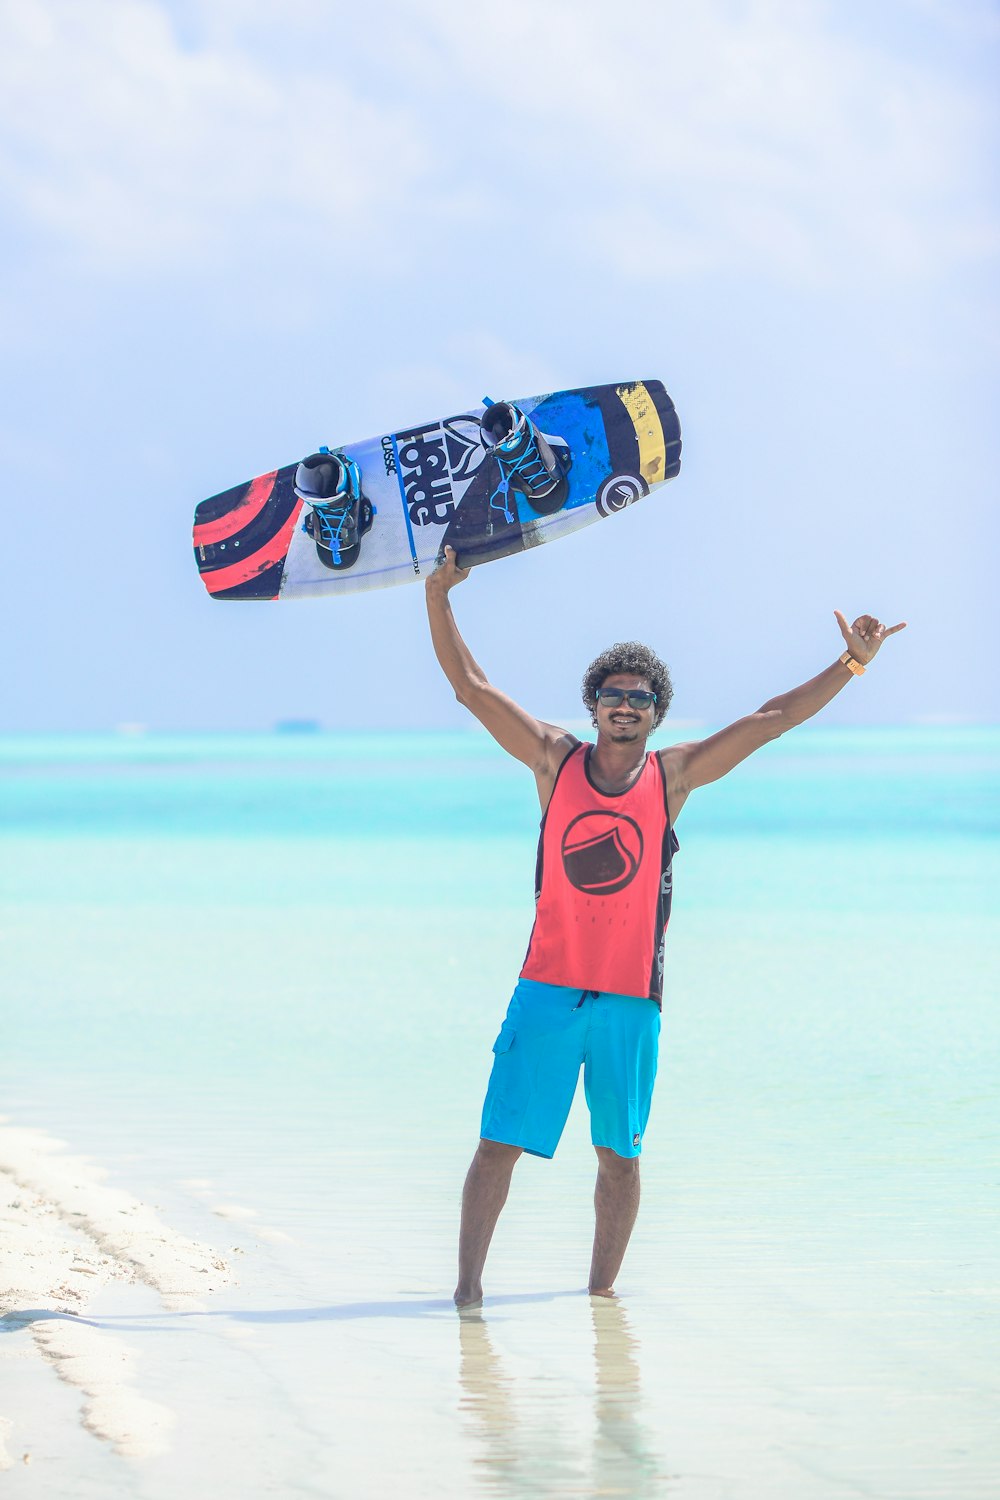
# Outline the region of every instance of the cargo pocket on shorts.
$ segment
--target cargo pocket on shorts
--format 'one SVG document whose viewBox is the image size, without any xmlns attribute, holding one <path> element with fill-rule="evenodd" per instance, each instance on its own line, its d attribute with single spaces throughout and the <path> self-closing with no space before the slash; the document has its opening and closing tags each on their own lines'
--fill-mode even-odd
<svg viewBox="0 0 1000 1500">
<path fill-rule="evenodd" d="M 511 1048 L 514 1042 L 516 1034 L 514 1027 L 509 1022 L 505 1021 L 495 1042 L 492 1049 L 494 1056 L 500 1056 L 508 1052 Z"/>
</svg>

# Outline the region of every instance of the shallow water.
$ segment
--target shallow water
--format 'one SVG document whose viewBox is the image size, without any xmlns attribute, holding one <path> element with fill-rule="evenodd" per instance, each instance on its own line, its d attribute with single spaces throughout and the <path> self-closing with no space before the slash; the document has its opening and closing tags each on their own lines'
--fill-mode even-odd
<svg viewBox="0 0 1000 1500">
<path fill-rule="evenodd" d="M 613 1306 L 587 1299 L 593 1156 L 580 1100 L 554 1163 L 523 1161 L 493 1247 L 483 1317 L 458 1319 L 450 1306 L 458 1193 L 475 1140 L 491 1045 L 528 937 L 537 810 L 530 777 L 479 735 L 9 738 L 0 742 L 0 930 L 5 978 L 4 1114 L 57 1134 L 161 1209 L 168 1224 L 228 1252 L 240 1279 L 199 1314 L 166 1314 L 149 1291 L 105 1292 L 97 1318 L 138 1352 L 141 1391 L 178 1413 L 172 1451 L 141 1463 L 123 1461 L 75 1426 L 75 1396 L 43 1370 L 28 1373 L 10 1415 L 17 1434 L 44 1454 L 46 1494 L 146 1496 L 292 1494 L 738 1496 L 971 1500 L 996 1494 L 996 1199 L 998 732 L 933 730 L 799 731 L 691 800 L 680 821 L 660 1077 L 643 1160 L 644 1204 Z M 12 1495 L 37 1483 L 38 1465 L 5 1476 Z"/>
</svg>

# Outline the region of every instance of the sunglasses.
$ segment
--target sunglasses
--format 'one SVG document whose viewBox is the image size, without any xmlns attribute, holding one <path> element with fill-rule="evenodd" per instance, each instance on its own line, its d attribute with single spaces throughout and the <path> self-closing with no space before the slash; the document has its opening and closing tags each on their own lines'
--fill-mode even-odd
<svg viewBox="0 0 1000 1500">
<path fill-rule="evenodd" d="M 630 708 L 637 710 L 647 709 L 657 701 L 657 696 L 653 691 L 640 689 L 630 690 L 624 690 L 616 688 L 600 688 L 596 694 L 597 700 L 605 706 L 611 708 L 619 707 L 625 699 Z"/>
</svg>

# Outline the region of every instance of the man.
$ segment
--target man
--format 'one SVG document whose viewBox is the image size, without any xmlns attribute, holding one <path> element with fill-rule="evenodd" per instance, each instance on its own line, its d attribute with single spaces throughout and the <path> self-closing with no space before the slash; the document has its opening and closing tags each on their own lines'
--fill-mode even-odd
<svg viewBox="0 0 1000 1500">
<path fill-rule="evenodd" d="M 820 674 L 708 738 L 647 753 L 646 742 L 667 711 L 672 693 L 668 670 L 648 648 L 632 643 L 613 647 L 594 662 L 583 680 L 584 700 L 597 730 L 597 744 L 585 745 L 563 729 L 537 720 L 489 683 L 459 633 L 449 602 L 450 589 L 467 578 L 450 546 L 441 565 L 426 581 L 426 601 L 434 650 L 457 696 L 505 750 L 533 770 L 543 813 L 536 876 L 536 919 L 519 981 L 496 1043 L 479 1144 L 464 1187 L 456 1305 L 467 1308 L 482 1301 L 481 1275 L 494 1229 L 507 1196 L 513 1167 L 523 1151 L 547 1157 L 554 1155 L 582 1066 L 598 1168 L 595 1196 L 596 1225 L 589 1284 L 591 1294 L 611 1297 L 639 1207 L 639 1157 L 656 1072 L 664 945 L 672 885 L 673 827 L 690 792 L 725 775 L 762 745 L 815 715 L 873 659 L 885 639 L 905 627 L 905 621 L 889 628 L 867 614 L 852 623 L 834 611 L 847 649 Z"/>
</svg>

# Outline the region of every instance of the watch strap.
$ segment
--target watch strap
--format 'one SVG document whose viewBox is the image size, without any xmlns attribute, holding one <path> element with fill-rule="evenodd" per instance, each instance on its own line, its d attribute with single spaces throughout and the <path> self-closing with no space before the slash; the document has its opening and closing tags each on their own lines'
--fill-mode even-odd
<svg viewBox="0 0 1000 1500">
<path fill-rule="evenodd" d="M 853 657 L 849 651 L 846 651 L 841 655 L 840 660 L 854 676 L 859 676 L 864 674 L 866 668 Z"/>
</svg>

